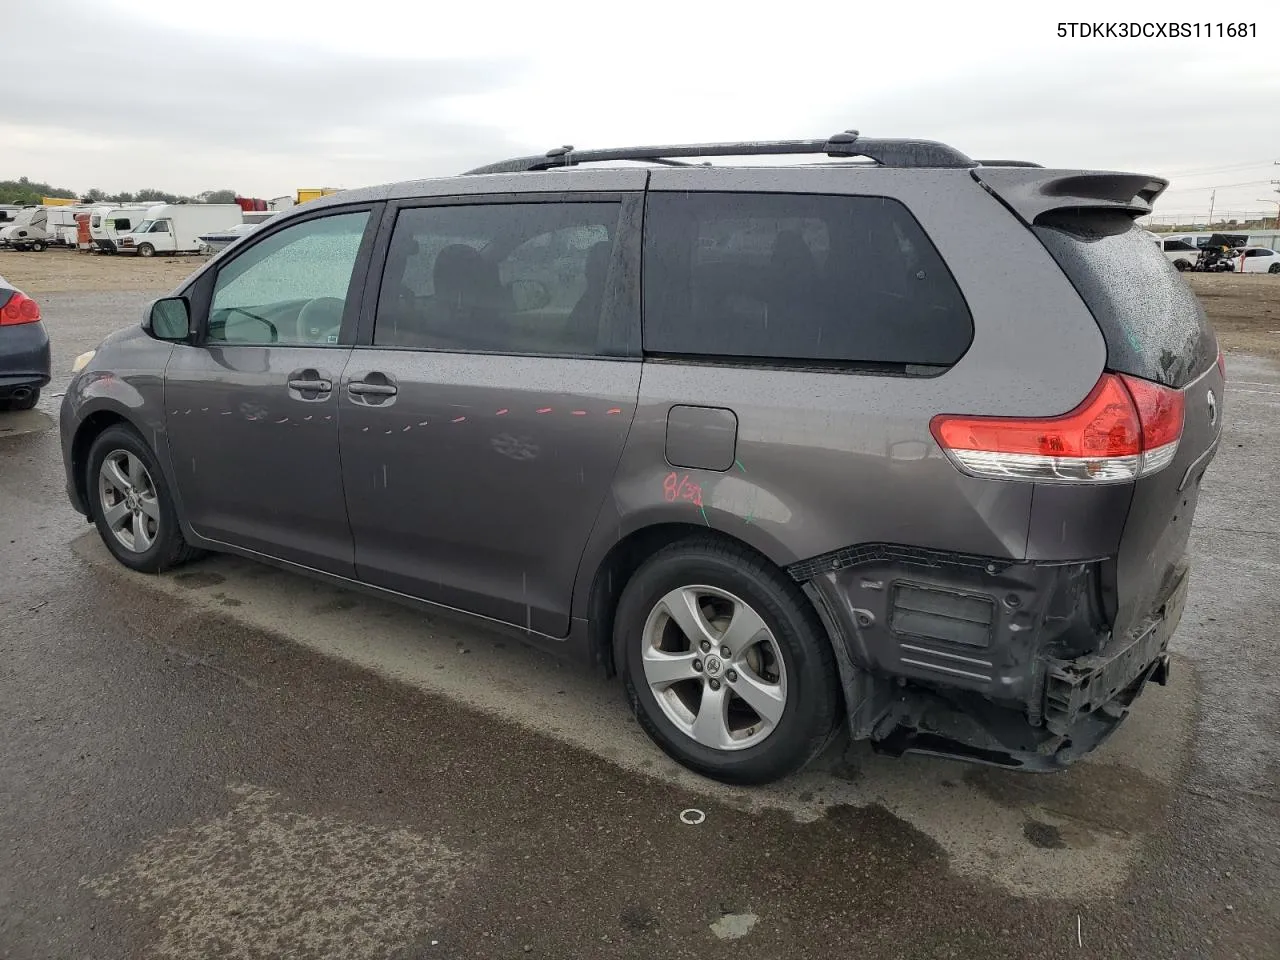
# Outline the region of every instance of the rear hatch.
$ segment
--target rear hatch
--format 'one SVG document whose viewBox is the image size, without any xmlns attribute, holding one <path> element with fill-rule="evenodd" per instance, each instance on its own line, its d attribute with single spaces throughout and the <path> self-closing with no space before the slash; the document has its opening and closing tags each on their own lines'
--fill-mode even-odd
<svg viewBox="0 0 1280 960">
<path fill-rule="evenodd" d="M 974 175 L 1028 224 L 1076 288 L 1096 319 L 1108 346 L 1107 368 L 1181 392 L 1183 403 L 1183 427 L 1174 455 L 1168 465 L 1133 482 L 1133 494 L 1116 557 L 1105 566 L 1104 589 L 1115 635 L 1123 636 L 1156 612 L 1176 588 L 1186 568 L 1186 547 L 1203 475 L 1216 450 L 1222 427 L 1223 372 L 1215 336 L 1199 303 L 1179 273 L 1135 222 L 1165 187 L 1164 181 L 1136 175 L 1017 169 L 978 168 Z"/>
</svg>

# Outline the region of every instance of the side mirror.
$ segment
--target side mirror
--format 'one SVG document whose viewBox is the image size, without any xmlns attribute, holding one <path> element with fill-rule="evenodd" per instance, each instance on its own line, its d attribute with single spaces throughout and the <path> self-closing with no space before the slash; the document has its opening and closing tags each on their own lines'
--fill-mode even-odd
<svg viewBox="0 0 1280 960">
<path fill-rule="evenodd" d="M 190 335 L 190 316 L 189 305 L 184 297 L 172 297 L 156 300 L 151 307 L 144 328 L 156 339 L 167 341 L 186 341 Z"/>
<path fill-rule="evenodd" d="M 511 282 L 510 289 L 515 312 L 520 313 L 538 310 L 543 308 L 550 304 L 552 298 L 549 289 L 541 281 L 529 279 L 520 279 Z"/>
</svg>

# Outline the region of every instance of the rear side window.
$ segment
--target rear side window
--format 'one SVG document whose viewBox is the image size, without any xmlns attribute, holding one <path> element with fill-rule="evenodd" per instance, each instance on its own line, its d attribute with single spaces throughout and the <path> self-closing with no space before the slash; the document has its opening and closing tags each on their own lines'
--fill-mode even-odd
<svg viewBox="0 0 1280 960">
<path fill-rule="evenodd" d="M 1180 388 L 1206 369 L 1216 358 L 1216 340 L 1198 300 L 1167 258 L 1144 238 L 1144 231 L 1125 214 L 1103 211 L 1076 211 L 1045 215 L 1037 220 L 1034 230 L 1081 295 L 1100 326 L 1108 347 L 1108 366 L 1114 370 Z"/>
<path fill-rule="evenodd" d="M 611 331 L 621 307 L 617 268 L 620 204 L 616 202 L 547 202 L 421 207 L 400 211 L 389 245 L 375 321 L 373 345 L 428 350 L 581 356 L 609 355 L 620 351 L 611 346 Z"/>
<path fill-rule="evenodd" d="M 644 348 L 649 353 L 806 362 L 949 366 L 964 353 L 972 338 L 972 319 L 962 295 L 936 249 L 908 210 L 896 200 L 876 197 L 736 193 L 650 194 L 645 219 L 644 258 Z"/>
</svg>

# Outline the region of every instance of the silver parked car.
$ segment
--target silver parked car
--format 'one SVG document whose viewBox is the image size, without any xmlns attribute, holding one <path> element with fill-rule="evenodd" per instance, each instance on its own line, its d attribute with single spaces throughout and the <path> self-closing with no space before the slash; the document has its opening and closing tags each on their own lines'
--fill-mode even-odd
<svg viewBox="0 0 1280 960">
<path fill-rule="evenodd" d="M 124 565 L 160 572 L 207 550 L 235 553 L 429 608 L 446 608 L 619 673 L 641 724 L 664 750 L 697 771 L 731 782 L 764 782 L 800 768 L 841 725 L 889 753 L 916 750 L 1035 770 L 1063 767 L 1114 730 L 1148 680 L 1162 681 L 1187 588 L 1186 546 L 1202 477 L 1221 436 L 1224 373 L 1215 338 L 1189 288 L 1136 223 L 1167 184 L 1150 176 L 974 161 L 942 143 L 864 139 L 851 131 L 826 140 L 553 151 L 448 178 L 361 189 L 316 200 L 262 225 L 84 358 L 63 402 L 61 426 L 69 496 Z M 811 153 L 821 162 L 777 167 L 689 164 L 688 158 Z"/>
</svg>

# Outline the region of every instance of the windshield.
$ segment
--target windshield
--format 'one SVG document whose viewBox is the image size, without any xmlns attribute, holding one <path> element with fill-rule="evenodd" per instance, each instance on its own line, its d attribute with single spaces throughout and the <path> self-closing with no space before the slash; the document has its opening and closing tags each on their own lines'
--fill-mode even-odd
<svg viewBox="0 0 1280 960">
<path fill-rule="evenodd" d="M 150 229 L 154 222 L 153 220 L 144 220 L 132 231 L 135 233 L 145 233 Z"/>
</svg>

